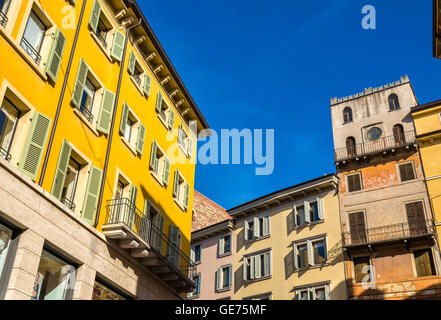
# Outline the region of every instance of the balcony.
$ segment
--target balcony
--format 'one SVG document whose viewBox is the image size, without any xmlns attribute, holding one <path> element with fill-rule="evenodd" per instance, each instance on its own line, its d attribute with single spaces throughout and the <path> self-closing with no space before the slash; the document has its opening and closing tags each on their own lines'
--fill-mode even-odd
<svg viewBox="0 0 441 320">
<path fill-rule="evenodd" d="M 101 43 L 102 47 L 103 46 L 106 50 L 108 45 L 107 43 L 103 35 L 102 36 L 102 32 L 105 34 L 107 33 L 107 31 L 100 31 L 102 30 L 97 29 L 97 32 L 96 30 L 95 34 L 97 38 Z"/>
<path fill-rule="evenodd" d="M 380 153 L 394 152 L 400 148 L 404 148 L 409 149 L 411 145 L 416 145 L 416 139 L 414 131 L 408 131 L 399 136 L 390 136 L 384 137 L 374 141 L 369 141 L 361 143 L 355 145 L 337 149 L 335 150 L 334 155 L 335 162 L 337 165 L 341 162 L 353 159 L 357 159 Z"/>
<path fill-rule="evenodd" d="M 80 107 L 80 111 L 89 122 L 90 123 L 92 124 L 93 122 L 93 115 L 87 106 L 86 106 L 82 104 Z"/>
<path fill-rule="evenodd" d="M 358 247 L 382 243 L 402 241 L 412 239 L 430 238 L 434 235 L 435 227 L 432 220 L 420 220 L 420 221 L 400 223 L 378 227 L 368 228 L 364 230 L 359 230 L 355 232 L 343 232 L 343 247 Z"/>
<path fill-rule="evenodd" d="M 0 148 L 0 157 L 4 159 L 9 162 L 10 161 L 12 156 L 11 155 L 8 151 L 1 147 Z"/>
<path fill-rule="evenodd" d="M 21 46 L 29 55 L 35 62 L 38 66 L 40 64 L 41 60 L 41 56 L 38 51 L 34 49 L 32 45 L 29 43 L 27 39 L 23 37 L 20 44 Z"/>
<path fill-rule="evenodd" d="M 171 287 L 180 293 L 185 293 L 192 292 L 195 286 L 191 279 L 196 271 L 196 266 L 187 255 L 183 252 L 154 224 L 138 209 L 127 199 L 114 199 L 108 201 L 106 206 L 107 212 L 105 223 L 102 228 L 103 232 L 107 238 L 116 241 L 119 247 L 129 252 L 131 256 L 137 259 L 153 273 L 166 282 Z"/>
</svg>

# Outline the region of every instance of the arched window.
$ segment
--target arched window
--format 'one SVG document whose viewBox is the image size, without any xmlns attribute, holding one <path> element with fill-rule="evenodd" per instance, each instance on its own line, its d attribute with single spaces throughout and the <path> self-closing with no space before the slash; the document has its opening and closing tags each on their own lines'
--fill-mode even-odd
<svg viewBox="0 0 441 320">
<path fill-rule="evenodd" d="M 351 157 L 356 155 L 356 147 L 355 138 L 353 137 L 348 137 L 346 140 L 346 146 L 348 154 L 348 156 L 350 156 Z"/>
<path fill-rule="evenodd" d="M 393 133 L 394 137 L 395 145 L 403 145 L 405 142 L 405 138 L 403 126 L 400 124 L 398 124 L 393 127 Z"/>
<path fill-rule="evenodd" d="M 390 111 L 394 111 L 395 110 L 400 109 L 399 99 L 397 95 L 395 94 L 391 94 L 388 99 Z"/>
<path fill-rule="evenodd" d="M 344 123 L 352 122 L 353 120 L 352 109 L 350 107 L 346 107 L 343 112 Z"/>
</svg>

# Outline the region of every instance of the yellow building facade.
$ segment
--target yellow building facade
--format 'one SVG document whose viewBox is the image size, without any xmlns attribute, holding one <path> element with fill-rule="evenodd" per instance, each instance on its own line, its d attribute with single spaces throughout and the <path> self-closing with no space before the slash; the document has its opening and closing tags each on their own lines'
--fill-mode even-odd
<svg viewBox="0 0 441 320">
<path fill-rule="evenodd" d="M 439 239 L 441 232 L 441 167 L 440 163 L 441 155 L 441 100 L 438 100 L 412 108 L 412 116 L 414 121 L 418 141 L 420 148 L 420 153 L 424 171 L 432 211 L 438 237 Z"/>
<path fill-rule="evenodd" d="M 105 239 L 106 244 L 127 255 L 171 291 L 180 294 L 192 289 L 191 273 L 193 267 L 189 258 L 197 140 L 197 134 L 209 127 L 148 23 L 137 3 L 131 0 L 114 0 L 52 1 L 19 0 L 15 1 L 0 1 L 0 53 L 3 62 L 0 70 L 1 134 L 0 149 L 5 170 L 28 182 L 75 221 Z M 5 224 L 12 224 L 7 229 L 24 229 L 26 223 L 16 225 L 13 218 L 5 213 Z M 6 205 L 0 202 L 0 211 Z M 123 285 L 114 283 L 117 288 Z"/>
<path fill-rule="evenodd" d="M 282 300 L 343 300 L 347 298 L 338 198 L 338 178 L 334 175 L 328 175 L 262 197 L 229 210 L 228 213 L 235 219 L 234 238 L 236 245 L 233 267 L 234 300 L 261 300 L 265 299 Z"/>
</svg>

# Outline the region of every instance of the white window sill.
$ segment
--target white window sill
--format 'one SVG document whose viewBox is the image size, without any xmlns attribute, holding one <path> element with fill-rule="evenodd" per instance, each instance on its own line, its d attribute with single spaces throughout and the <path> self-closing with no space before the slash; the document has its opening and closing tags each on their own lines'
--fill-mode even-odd
<svg viewBox="0 0 441 320">
<path fill-rule="evenodd" d="M 268 276 L 264 276 L 256 279 L 249 279 L 244 282 L 248 283 L 253 283 L 255 282 L 267 280 L 272 278 L 272 275 L 266 275 Z"/>
<path fill-rule="evenodd" d="M 218 258 L 223 258 L 229 256 L 233 255 L 232 254 L 232 252 L 227 252 L 229 253 L 218 254 Z"/>
<path fill-rule="evenodd" d="M 187 212 L 186 211 L 183 204 L 182 204 L 175 198 L 174 197 L 174 201 L 179 207 L 183 212 Z"/>
<path fill-rule="evenodd" d="M 137 156 L 137 152 L 135 148 L 127 141 L 125 137 L 121 137 L 122 142 L 126 145 L 128 149 L 132 152 L 135 157 Z"/>
<path fill-rule="evenodd" d="M 157 113 L 157 116 L 161 123 L 162 123 L 168 132 L 169 128 L 169 127 L 166 121 L 167 120 L 165 120 L 161 117 L 159 113 Z"/>
<path fill-rule="evenodd" d="M 297 225 L 294 229 L 295 230 L 299 230 L 309 226 L 312 226 L 326 222 L 323 220 L 318 220 L 320 221 L 315 221 L 301 225 Z"/>
<path fill-rule="evenodd" d="M 101 42 L 97 37 L 93 31 L 90 31 L 90 33 L 93 39 L 94 39 L 98 46 L 104 54 L 108 60 L 112 63 L 114 62 L 114 61 L 110 54 L 110 50 L 109 49 L 104 47 Z"/>
<path fill-rule="evenodd" d="M 330 263 L 328 262 L 324 262 L 326 263 L 318 264 L 316 265 L 303 267 L 295 269 L 295 272 L 300 272 L 309 270 L 314 269 L 326 267 L 330 265 Z"/>
<path fill-rule="evenodd" d="M 232 288 L 231 284 L 229 287 L 217 289 L 216 290 L 215 289 L 216 293 L 220 293 L 228 291 L 232 289 Z"/>
<path fill-rule="evenodd" d="M 255 238 L 248 240 L 245 241 L 245 244 L 250 244 L 256 242 L 260 240 L 263 240 L 271 237 L 271 234 L 268 235 L 259 237 L 260 238 Z"/>
<path fill-rule="evenodd" d="M 99 136 L 100 135 L 98 131 L 94 128 L 93 124 L 89 122 L 86 118 L 78 109 L 74 107 L 74 111 L 73 109 L 74 114 L 78 116 L 81 121 L 86 124 L 87 127 L 97 136 Z"/>
<path fill-rule="evenodd" d="M 198 295 L 193 295 L 187 298 L 190 300 L 195 299 L 200 297 L 199 293 Z"/>
<path fill-rule="evenodd" d="M 140 86 L 132 75 L 130 75 L 130 78 L 132 82 L 133 82 L 135 86 L 143 97 L 144 95 L 143 88 Z M 142 81 L 141 82 L 142 84 Z"/>
<path fill-rule="evenodd" d="M 159 185 L 160 183 L 161 187 L 164 187 L 164 185 L 162 181 L 162 179 L 160 179 L 157 175 L 157 174 L 152 171 L 150 171 L 152 176 L 153 176 L 158 183 Z"/>
</svg>

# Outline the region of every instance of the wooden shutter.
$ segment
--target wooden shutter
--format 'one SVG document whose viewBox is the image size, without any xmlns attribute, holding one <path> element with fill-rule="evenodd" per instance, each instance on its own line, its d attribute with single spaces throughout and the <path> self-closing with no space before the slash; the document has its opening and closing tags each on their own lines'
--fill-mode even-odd
<svg viewBox="0 0 441 320">
<path fill-rule="evenodd" d="M 187 153 L 189 158 L 192 158 L 193 152 L 193 142 L 192 138 L 189 137 L 188 140 Z"/>
<path fill-rule="evenodd" d="M 351 192 L 357 191 L 361 190 L 361 175 L 359 174 L 355 174 L 347 176 L 348 186 L 348 191 Z"/>
<path fill-rule="evenodd" d="M 258 279 L 262 277 L 261 260 L 261 255 L 258 255 L 253 257 L 255 261 L 255 279 Z"/>
<path fill-rule="evenodd" d="M 52 187 L 51 194 L 59 200 L 61 200 L 63 186 L 64 186 L 66 176 L 72 148 L 68 142 L 64 140 L 61 149 L 56 170 L 55 172 L 55 176 Z"/>
<path fill-rule="evenodd" d="M 184 209 L 187 210 L 189 205 L 189 196 L 190 188 L 188 183 L 185 183 L 184 188 Z"/>
<path fill-rule="evenodd" d="M 157 113 L 159 113 L 161 111 L 162 105 L 162 100 L 163 100 L 161 92 L 158 91 L 157 99 L 156 102 L 156 106 L 155 108 Z"/>
<path fill-rule="evenodd" d="M 412 163 L 407 163 L 405 164 L 399 165 L 400 177 L 402 182 L 412 180 L 416 179 L 415 178 L 415 174 Z"/>
<path fill-rule="evenodd" d="M 131 51 L 130 54 L 128 66 L 128 73 L 131 75 L 135 74 L 134 73 L 135 68 L 136 64 L 136 60 L 137 60 L 135 55 L 133 51 Z"/>
<path fill-rule="evenodd" d="M 136 206 L 137 196 L 137 191 L 138 191 L 136 186 L 134 185 L 132 185 L 129 192 L 129 198 L 130 202 L 134 205 L 132 206 Z"/>
<path fill-rule="evenodd" d="M 349 213 L 349 222 L 351 237 L 351 244 L 365 243 L 367 240 L 366 233 L 366 229 L 364 217 L 364 212 L 357 212 L 353 213 Z"/>
<path fill-rule="evenodd" d="M 256 238 L 260 237 L 259 218 L 255 217 L 253 219 L 253 232 L 254 230 L 253 234 L 254 238 Z"/>
<path fill-rule="evenodd" d="M 271 274 L 271 254 L 270 252 L 266 252 L 263 257 L 264 261 L 264 269 L 263 276 L 266 276 Z"/>
<path fill-rule="evenodd" d="M 293 250 L 294 264 L 294 268 L 297 269 L 298 269 L 299 265 L 298 264 L 298 251 L 297 244 L 293 243 Z"/>
<path fill-rule="evenodd" d="M 143 153 L 145 137 L 146 130 L 145 126 L 141 123 L 140 122 L 138 131 L 137 144 L 136 149 L 139 155 L 142 155 Z"/>
<path fill-rule="evenodd" d="M 93 6 L 89 22 L 89 26 L 92 31 L 96 32 L 99 21 L 99 19 L 101 11 L 101 6 L 98 1 L 99 0 L 95 0 Z"/>
<path fill-rule="evenodd" d="M 219 244 L 219 251 L 218 249 L 219 256 L 223 255 L 225 253 L 224 250 L 225 242 L 225 238 L 223 237 L 222 236 L 219 240 L 218 246 Z"/>
<path fill-rule="evenodd" d="M 293 213 L 292 211 L 293 217 L 293 221 L 294 227 L 297 227 L 297 214 L 298 216 L 297 207 L 294 203 L 293 208 Z"/>
<path fill-rule="evenodd" d="M 165 156 L 164 166 L 163 179 L 163 184 L 166 186 L 168 186 L 169 182 L 170 168 L 170 160 L 169 158 Z"/>
<path fill-rule="evenodd" d="M 249 223 L 248 221 L 244 221 L 244 236 L 246 241 L 250 240 L 249 239 L 249 234 L 248 236 L 249 230 Z"/>
<path fill-rule="evenodd" d="M 19 169 L 26 175 L 30 178 L 35 181 L 37 176 L 44 150 L 51 123 L 51 119 L 37 112 L 35 112 L 33 116 L 29 132 L 26 140 L 21 159 L 19 163 Z"/>
<path fill-rule="evenodd" d="M 219 290 L 223 288 L 222 275 L 222 269 L 220 266 L 217 270 L 216 277 L 216 290 Z"/>
<path fill-rule="evenodd" d="M 304 219 L 305 223 L 310 223 L 311 221 L 311 216 L 310 214 L 311 210 L 310 203 L 307 201 L 305 201 L 304 204 Z"/>
<path fill-rule="evenodd" d="M 120 135 L 124 136 L 126 128 L 128 116 L 129 114 L 129 108 L 127 104 L 128 103 L 124 103 L 121 117 L 120 130 Z"/>
<path fill-rule="evenodd" d="M 116 60 L 121 62 L 124 48 L 125 41 L 125 37 L 124 34 L 117 30 L 116 29 L 114 36 L 114 38 L 111 52 L 111 56 Z"/>
<path fill-rule="evenodd" d="M 168 126 L 169 130 L 172 130 L 174 126 L 175 119 L 175 115 L 174 111 L 170 108 L 169 113 Z"/>
<path fill-rule="evenodd" d="M 102 179 L 102 170 L 93 166 L 91 166 L 88 183 L 87 182 L 87 187 L 82 212 L 82 218 L 92 225 L 94 224 L 95 217 L 97 206 L 99 193 L 101 185 Z"/>
<path fill-rule="evenodd" d="M 250 272 L 249 277 L 250 279 L 254 279 L 255 277 L 255 257 L 249 257 L 250 268 Z"/>
<path fill-rule="evenodd" d="M 143 89 L 145 96 L 149 97 L 150 96 L 151 86 L 151 79 L 150 77 L 146 72 L 144 80 L 144 85 Z"/>
<path fill-rule="evenodd" d="M 79 67 L 76 78 L 76 80 L 72 97 L 72 102 L 75 107 L 79 109 L 81 105 L 81 102 L 85 84 L 86 81 L 89 68 L 88 66 L 83 59 L 81 59 Z"/>
<path fill-rule="evenodd" d="M 267 216 L 268 217 L 263 217 L 263 235 L 261 236 L 266 236 L 270 234 L 269 221 L 269 217 Z"/>
<path fill-rule="evenodd" d="M 150 170 L 153 170 L 156 166 L 156 160 L 157 148 L 157 144 L 155 140 L 153 140 L 151 148 L 150 161 L 150 165 L 149 163 Z"/>
<path fill-rule="evenodd" d="M 163 216 L 160 214 L 158 214 L 157 223 L 157 225 L 156 225 L 160 232 L 163 233 L 164 229 L 164 216 Z M 156 240 L 155 247 L 160 254 L 162 255 L 162 243 L 163 241 L 160 235 L 158 234 L 156 234 Z"/>
<path fill-rule="evenodd" d="M 247 271 L 248 269 L 249 259 L 246 257 L 244 257 L 243 260 L 243 280 L 246 281 L 247 281 L 249 276 Z"/>
<path fill-rule="evenodd" d="M 324 220 L 324 199 L 322 198 L 317 198 L 318 215 L 318 216 L 320 220 Z"/>
<path fill-rule="evenodd" d="M 308 259 L 307 263 L 311 266 L 315 265 L 314 264 L 314 249 L 311 241 L 309 240 L 307 240 L 307 261 Z"/>
<path fill-rule="evenodd" d="M 110 91 L 106 89 L 104 89 L 100 110 L 97 123 L 97 130 L 105 134 L 108 134 L 110 129 L 111 121 L 113 114 L 115 99 L 115 94 Z"/>
<path fill-rule="evenodd" d="M 414 251 L 415 263 L 416 268 L 418 277 L 431 276 L 435 274 L 434 271 L 434 266 L 431 251 L 430 249 L 425 249 L 427 250 L 422 250 Z"/>
<path fill-rule="evenodd" d="M 408 203 L 405 205 L 408 221 L 410 235 L 427 234 L 427 228 L 425 218 L 423 202 L 421 201 L 416 201 L 418 202 Z"/>
<path fill-rule="evenodd" d="M 55 32 L 54 37 L 49 55 L 48 61 L 46 65 L 45 71 L 49 77 L 54 83 L 56 82 L 64 51 L 66 39 L 58 27 Z"/>
<path fill-rule="evenodd" d="M 178 198 L 179 190 L 179 172 L 176 168 L 174 175 L 174 180 L 173 193 L 173 197 L 177 199 Z"/>
</svg>

